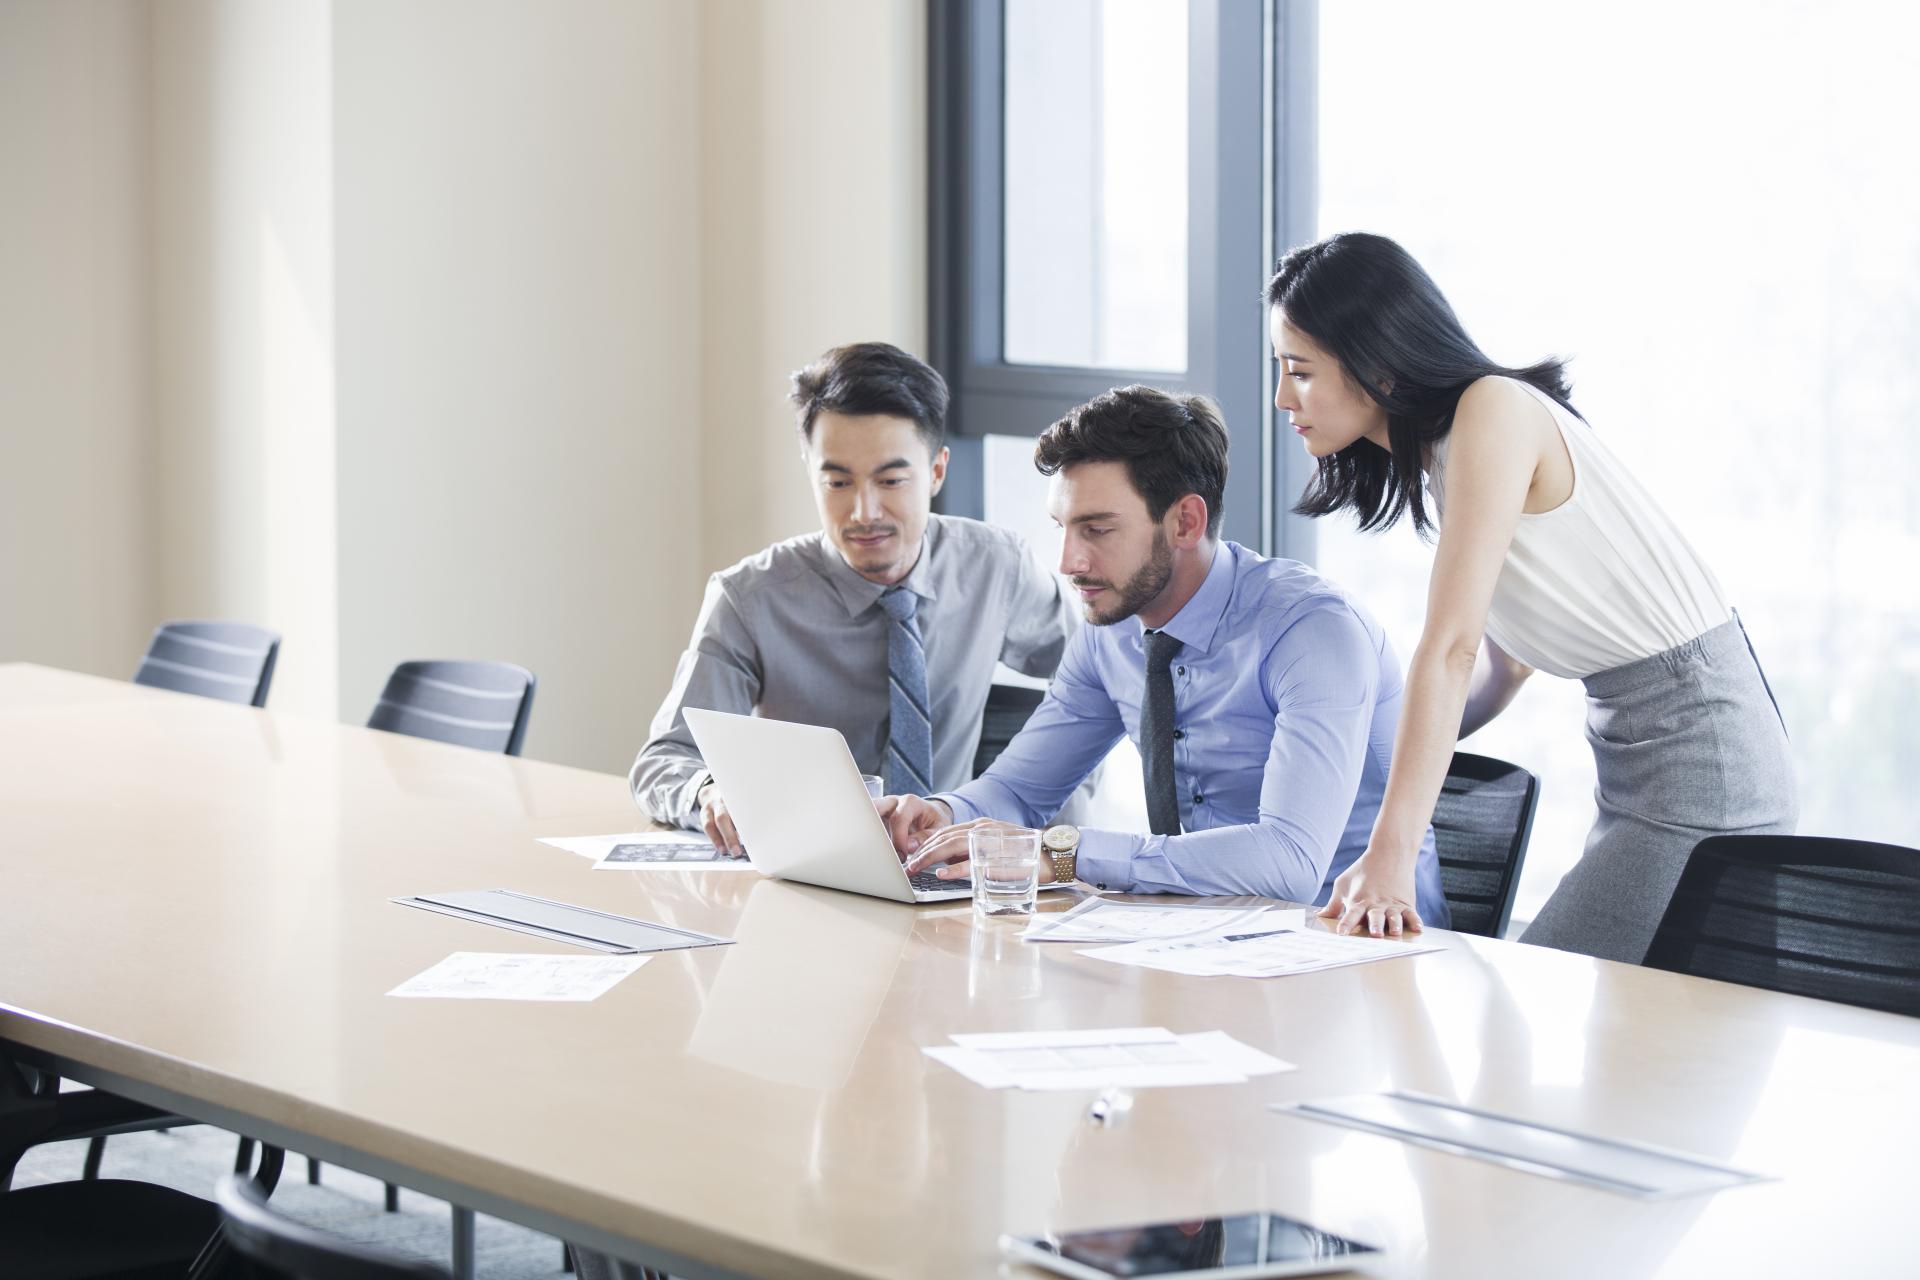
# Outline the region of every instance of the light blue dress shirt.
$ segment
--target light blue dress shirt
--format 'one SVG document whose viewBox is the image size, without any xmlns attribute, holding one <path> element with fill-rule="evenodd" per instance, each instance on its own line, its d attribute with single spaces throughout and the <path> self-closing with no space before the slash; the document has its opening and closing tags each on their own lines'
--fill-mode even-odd
<svg viewBox="0 0 1920 1280">
<path fill-rule="evenodd" d="M 1077 863 L 1079 878 L 1103 889 L 1148 893 L 1267 896 L 1324 905 L 1336 876 L 1365 851 L 1384 791 L 1403 691 L 1400 667 L 1380 626 L 1337 588 L 1298 562 L 1266 558 L 1230 542 L 1221 542 L 1202 587 L 1163 629 L 1183 643 L 1173 660 L 1176 724 L 1173 758 L 1183 834 L 1167 836 L 1084 830 Z M 958 822 L 985 816 L 1039 827 L 1124 735 L 1139 745 L 1145 669 L 1141 622 L 1136 616 L 1113 625 L 1081 627 L 1070 642 L 1043 704 L 985 775 L 942 796 Z M 1449 922 L 1430 828 L 1416 863 L 1416 905 L 1424 922 L 1443 927 Z"/>
</svg>

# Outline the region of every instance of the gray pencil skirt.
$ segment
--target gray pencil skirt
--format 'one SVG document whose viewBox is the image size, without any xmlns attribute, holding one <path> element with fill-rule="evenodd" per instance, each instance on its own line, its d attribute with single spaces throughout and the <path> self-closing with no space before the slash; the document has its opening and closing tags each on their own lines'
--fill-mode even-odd
<svg viewBox="0 0 1920 1280">
<path fill-rule="evenodd" d="M 1636 964 L 1643 959 L 1689 855 L 1701 839 L 1718 834 L 1775 834 L 1793 832 L 1799 811 L 1795 773 L 1783 722 L 1747 635 L 1737 617 L 1673 649 L 1585 679 L 1588 707 L 1586 734 L 1596 759 L 1598 818 L 1577 865 L 1565 876 L 1520 941 Z"/>
</svg>

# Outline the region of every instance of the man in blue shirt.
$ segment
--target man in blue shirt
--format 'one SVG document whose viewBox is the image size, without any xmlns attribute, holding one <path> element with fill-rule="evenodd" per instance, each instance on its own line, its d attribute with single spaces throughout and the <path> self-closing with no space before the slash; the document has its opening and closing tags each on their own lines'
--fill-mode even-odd
<svg viewBox="0 0 1920 1280">
<path fill-rule="evenodd" d="M 1037 442 L 1036 466 L 1051 478 L 1049 512 L 1065 533 L 1060 571 L 1070 577 L 1089 623 L 1072 638 L 1044 702 L 991 768 L 972 783 L 929 797 L 886 797 L 879 808 L 910 871 L 941 864 L 940 876 L 964 876 L 968 832 L 981 826 L 1033 828 L 1044 822 L 1125 734 L 1141 751 L 1151 835 L 1089 829 L 1080 834 L 1074 875 L 1097 888 L 1141 893 L 1246 894 L 1325 904 L 1334 879 L 1366 849 L 1385 786 L 1402 695 L 1401 669 L 1379 625 L 1340 590 L 1297 562 L 1267 558 L 1218 537 L 1227 469 L 1227 432 L 1212 401 L 1135 386 L 1107 392 L 1056 421 Z M 1430 829 L 1415 868 L 1420 918 L 1444 927 L 1449 921 Z M 1051 862 L 1042 858 L 1041 880 L 1051 881 Z"/>
</svg>

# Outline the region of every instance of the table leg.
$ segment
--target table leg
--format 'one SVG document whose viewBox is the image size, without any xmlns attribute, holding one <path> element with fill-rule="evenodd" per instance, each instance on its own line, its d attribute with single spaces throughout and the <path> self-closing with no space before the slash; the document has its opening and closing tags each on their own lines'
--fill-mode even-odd
<svg viewBox="0 0 1920 1280">
<path fill-rule="evenodd" d="M 475 1280 L 475 1223 L 473 1210 L 454 1205 L 452 1209 L 452 1270 L 453 1280 Z"/>
</svg>

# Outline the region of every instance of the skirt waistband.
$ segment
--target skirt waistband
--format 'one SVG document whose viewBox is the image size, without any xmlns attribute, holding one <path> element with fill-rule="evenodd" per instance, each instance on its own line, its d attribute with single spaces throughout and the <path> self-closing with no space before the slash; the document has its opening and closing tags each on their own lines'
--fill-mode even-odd
<svg viewBox="0 0 1920 1280">
<path fill-rule="evenodd" d="M 1738 616 L 1666 651 L 1582 678 L 1588 696 L 1599 699 L 1613 698 L 1673 677 L 1686 667 L 1744 656 L 1751 658 L 1751 649 Z"/>
</svg>

